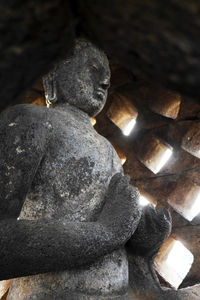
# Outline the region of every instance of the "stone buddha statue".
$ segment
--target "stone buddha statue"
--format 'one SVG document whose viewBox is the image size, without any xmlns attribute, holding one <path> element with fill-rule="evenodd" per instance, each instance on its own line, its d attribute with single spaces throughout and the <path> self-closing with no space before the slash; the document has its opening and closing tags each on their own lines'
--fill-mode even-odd
<svg viewBox="0 0 200 300">
<path fill-rule="evenodd" d="M 67 59 L 57 64 L 54 68 L 44 79 L 45 92 L 49 108 L 26 104 L 10 108 L 1 115 L 0 122 L 1 147 L 0 152 L 1 173 L 0 178 L 1 187 L 0 220 L 1 247 L 0 252 L 0 279 L 15 278 L 12 282 L 7 300 L 28 300 L 32 299 L 43 300 L 55 299 L 64 300 L 118 300 L 133 299 L 134 279 L 129 275 L 129 270 L 135 270 L 135 277 L 139 267 L 134 269 L 133 265 L 138 260 L 138 253 L 142 253 L 146 257 L 155 253 L 170 231 L 170 218 L 166 211 L 155 212 L 151 207 L 142 212 L 141 222 L 141 209 L 138 203 L 139 191 L 129 184 L 129 178 L 124 176 L 120 161 L 111 144 L 94 130 L 90 122 L 90 117 L 95 116 L 104 106 L 110 81 L 110 71 L 106 55 L 87 40 L 78 40 Z M 132 265 L 128 260 L 132 252 L 134 257 Z M 154 236 L 150 241 L 149 236 L 153 231 Z M 125 247 L 128 238 L 130 243 Z"/>
</svg>

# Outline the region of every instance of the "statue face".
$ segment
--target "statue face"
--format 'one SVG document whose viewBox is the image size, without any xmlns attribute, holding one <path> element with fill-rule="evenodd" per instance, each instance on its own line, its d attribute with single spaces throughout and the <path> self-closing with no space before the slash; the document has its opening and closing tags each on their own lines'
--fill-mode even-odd
<svg viewBox="0 0 200 300">
<path fill-rule="evenodd" d="M 110 71 L 108 62 L 107 58 L 104 53 L 103 53 L 96 48 L 91 45 L 86 48 L 81 49 L 70 59 L 59 64 L 58 68 L 55 75 L 58 104 L 62 101 L 62 103 L 67 102 L 74 106 L 75 106 L 87 113 L 90 116 L 95 116 L 99 112 L 100 112 L 104 105 L 107 97 L 107 92 L 110 82 Z"/>
</svg>

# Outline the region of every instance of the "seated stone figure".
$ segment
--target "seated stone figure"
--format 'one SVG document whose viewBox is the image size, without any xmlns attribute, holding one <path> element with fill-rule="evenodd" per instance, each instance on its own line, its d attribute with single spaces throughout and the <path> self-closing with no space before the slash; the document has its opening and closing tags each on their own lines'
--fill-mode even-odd
<svg viewBox="0 0 200 300">
<path fill-rule="evenodd" d="M 1 145 L 0 154 L 1 171 L 0 178 L 1 187 L 0 196 L 0 244 L 0 279 L 21 277 L 13 280 L 7 299 L 9 300 L 52 299 L 67 300 L 134 299 L 129 287 L 128 259 L 127 252 L 124 246 L 127 240 L 131 238 L 128 248 L 130 253 L 139 252 L 149 253 L 160 241 L 160 235 L 155 234 L 160 230 L 162 237 L 166 237 L 169 232 L 170 222 L 169 217 L 162 211 L 158 216 L 154 210 L 149 213 L 154 216 L 147 225 L 142 220 L 134 237 L 134 233 L 140 220 L 141 212 L 137 202 L 138 198 L 138 190 L 130 185 L 128 177 L 124 176 L 119 158 L 110 143 L 94 131 L 89 118 L 96 115 L 104 106 L 110 81 L 110 74 L 108 61 L 104 53 L 85 40 L 78 40 L 68 59 L 60 63 L 44 79 L 47 102 L 52 102 L 52 107 L 48 108 L 31 105 L 19 105 L 9 109 L 1 115 L 0 124 Z M 154 239 L 149 244 L 149 224 L 153 224 L 155 231 Z M 130 286 L 134 290 L 134 278 Z M 134 269 L 134 265 L 130 264 L 130 270 Z M 165 225 L 161 227 L 159 221 Z"/>
</svg>

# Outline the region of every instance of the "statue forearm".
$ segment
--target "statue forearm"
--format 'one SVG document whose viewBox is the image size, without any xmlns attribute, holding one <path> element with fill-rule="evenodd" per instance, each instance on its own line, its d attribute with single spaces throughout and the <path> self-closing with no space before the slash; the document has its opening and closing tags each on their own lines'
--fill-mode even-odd
<svg viewBox="0 0 200 300">
<path fill-rule="evenodd" d="M 112 237 L 112 233 L 103 225 L 99 223 L 66 223 L 65 225 L 57 221 L 40 221 L 18 220 L 5 220 L 0 222 L 0 280 L 39 273 L 66 269 L 75 267 L 82 264 L 91 262 L 100 256 L 114 250 L 120 243 L 119 239 L 114 241 Z"/>
<path fill-rule="evenodd" d="M 49 220 L 21 220 L 9 219 L 0 221 L 0 280 L 16 277 L 66 269 L 90 263 L 94 261 L 99 257 L 111 252 L 124 244 L 130 237 L 137 227 L 140 217 L 140 211 L 137 202 L 138 194 L 137 190 L 130 186 L 128 178 L 120 174 L 116 174 L 111 180 L 106 197 L 106 201 L 98 221 L 96 222 L 72 222 Z"/>
</svg>

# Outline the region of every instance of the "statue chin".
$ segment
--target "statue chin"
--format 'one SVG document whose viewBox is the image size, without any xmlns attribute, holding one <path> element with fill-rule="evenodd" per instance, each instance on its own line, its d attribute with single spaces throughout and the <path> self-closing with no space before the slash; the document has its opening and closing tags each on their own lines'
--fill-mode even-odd
<svg viewBox="0 0 200 300">
<path fill-rule="evenodd" d="M 90 117 L 94 117 L 99 113 L 101 112 L 104 107 L 106 102 L 106 99 L 105 94 L 103 97 L 102 94 L 100 98 L 99 96 L 96 100 L 95 98 L 92 103 L 90 112 L 88 113 Z"/>
<path fill-rule="evenodd" d="M 92 100 L 88 101 L 88 105 L 81 105 L 79 106 L 75 105 L 73 106 L 77 107 L 89 115 L 89 117 L 94 117 L 100 113 L 104 107 L 106 100 L 95 99 L 93 98 Z"/>
</svg>

